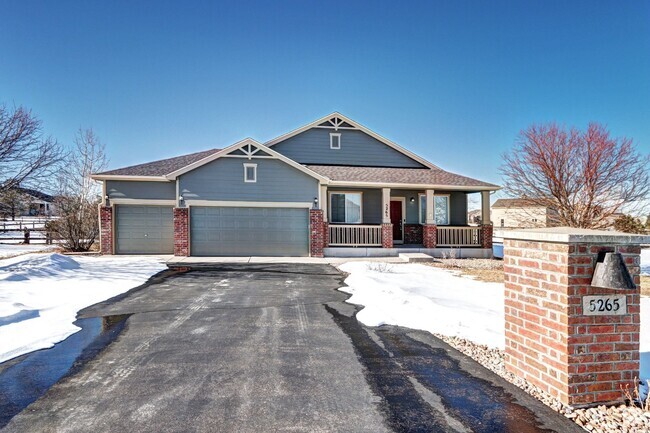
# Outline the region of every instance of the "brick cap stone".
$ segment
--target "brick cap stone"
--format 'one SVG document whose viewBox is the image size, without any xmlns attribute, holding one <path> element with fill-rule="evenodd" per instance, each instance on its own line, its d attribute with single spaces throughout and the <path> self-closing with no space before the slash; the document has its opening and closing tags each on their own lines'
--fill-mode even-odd
<svg viewBox="0 0 650 433">
<path fill-rule="evenodd" d="M 551 228 L 519 229 L 511 230 L 501 230 L 500 233 L 504 239 L 533 241 L 557 243 L 591 243 L 614 244 L 630 244 L 634 245 L 645 244 L 650 244 L 650 236 L 609 231 L 564 227 L 553 227 Z"/>
</svg>

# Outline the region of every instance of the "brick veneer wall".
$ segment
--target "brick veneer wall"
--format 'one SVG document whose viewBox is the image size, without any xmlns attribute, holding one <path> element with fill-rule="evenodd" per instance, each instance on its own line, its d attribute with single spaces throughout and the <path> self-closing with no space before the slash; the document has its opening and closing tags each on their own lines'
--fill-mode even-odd
<svg viewBox="0 0 650 433">
<path fill-rule="evenodd" d="M 404 230 L 404 244 L 422 244 L 423 242 L 422 225 L 418 224 L 404 224 L 403 228 Z"/>
<path fill-rule="evenodd" d="M 189 208 L 177 208 L 179 207 L 173 209 L 174 237 L 174 256 L 189 256 L 190 253 L 189 248 Z"/>
<path fill-rule="evenodd" d="M 424 224 L 423 227 L 423 246 L 426 248 L 436 248 L 437 242 L 437 226 L 434 224 Z"/>
<path fill-rule="evenodd" d="M 319 209 L 310 209 L 310 255 L 313 257 L 323 257 L 324 253 L 323 252 L 324 247 L 328 244 L 327 237 L 328 239 L 328 224 L 324 222 L 324 217 L 323 210 Z"/>
<path fill-rule="evenodd" d="M 99 207 L 100 235 L 100 250 L 101 254 L 113 254 L 113 208 L 110 206 L 104 206 L 100 204 Z"/>
<path fill-rule="evenodd" d="M 482 233 L 481 238 L 482 242 L 482 246 L 483 248 L 492 249 L 493 245 L 493 225 L 491 224 L 486 224 L 481 226 Z"/>
<path fill-rule="evenodd" d="M 506 239 L 504 244 L 506 365 L 508 370 L 538 386 L 569 405 L 587 405 L 617 401 L 623 398 L 621 387 L 635 388 L 633 379 L 639 375 L 640 269 L 640 247 L 601 244 L 555 243 Z M 590 285 L 596 259 L 600 251 L 613 251 L 622 253 L 627 267 L 637 286 L 637 290 L 618 290 L 595 288 Z M 626 294 L 628 309 L 627 316 L 582 316 L 582 295 Z"/>
<path fill-rule="evenodd" d="M 391 223 L 383 223 L 382 226 L 382 248 L 393 248 L 393 224 Z"/>
</svg>

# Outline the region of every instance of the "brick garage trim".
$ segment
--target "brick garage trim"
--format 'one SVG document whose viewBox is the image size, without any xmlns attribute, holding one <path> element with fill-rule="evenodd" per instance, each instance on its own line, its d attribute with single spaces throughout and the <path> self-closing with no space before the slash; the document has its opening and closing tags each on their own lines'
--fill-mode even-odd
<svg viewBox="0 0 650 433">
<path fill-rule="evenodd" d="M 639 373 L 640 293 L 638 287 L 640 282 L 639 247 L 602 243 L 560 243 L 526 240 L 504 239 L 506 365 L 508 370 L 538 386 L 567 404 L 577 406 L 622 401 L 621 387 L 634 387 L 634 379 Z M 612 251 L 621 253 L 637 287 L 637 290 L 616 290 L 597 288 L 590 286 L 595 261 L 600 251 Z M 625 294 L 629 315 L 621 316 L 586 316 L 582 314 L 582 295 Z"/>
<path fill-rule="evenodd" d="M 328 242 L 329 233 L 328 224 L 324 220 L 324 214 L 322 209 L 312 209 L 309 211 L 310 223 L 310 256 L 315 257 L 324 257 L 324 249 Z"/>
<path fill-rule="evenodd" d="M 100 239 L 100 250 L 101 254 L 113 254 L 113 207 L 109 206 L 104 206 L 100 204 L 99 207 Z"/>
<path fill-rule="evenodd" d="M 177 207 L 173 209 L 174 239 L 174 256 L 189 256 L 190 252 L 189 237 L 189 208 L 179 208 Z"/>
</svg>

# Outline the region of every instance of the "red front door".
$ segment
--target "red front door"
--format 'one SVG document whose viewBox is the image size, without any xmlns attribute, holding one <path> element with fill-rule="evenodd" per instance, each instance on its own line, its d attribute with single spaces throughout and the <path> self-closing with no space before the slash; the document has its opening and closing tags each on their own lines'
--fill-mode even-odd
<svg viewBox="0 0 650 433">
<path fill-rule="evenodd" d="M 390 201 L 390 214 L 391 222 L 393 225 L 393 241 L 403 241 L 402 226 L 402 221 L 403 217 L 402 212 L 402 201 Z"/>
</svg>

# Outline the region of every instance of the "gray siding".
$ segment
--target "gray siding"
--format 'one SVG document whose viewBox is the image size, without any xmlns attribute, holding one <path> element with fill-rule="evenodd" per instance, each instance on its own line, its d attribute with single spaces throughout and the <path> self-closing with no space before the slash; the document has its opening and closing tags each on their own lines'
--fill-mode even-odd
<svg viewBox="0 0 650 433">
<path fill-rule="evenodd" d="M 175 182 L 154 182 L 132 181 L 106 181 L 106 191 L 110 199 L 122 198 L 135 199 L 163 199 L 174 200 L 176 195 Z"/>
<path fill-rule="evenodd" d="M 298 162 L 305 164 L 344 165 L 419 168 L 423 167 L 421 164 L 361 131 L 349 130 L 338 130 L 341 134 L 341 149 L 330 149 L 330 132 L 336 132 L 332 129 L 312 128 L 273 146 L 273 149 Z"/>
<path fill-rule="evenodd" d="M 450 192 L 450 224 L 453 225 L 460 226 L 467 225 L 467 194 L 464 192 Z"/>
<path fill-rule="evenodd" d="M 318 180 L 281 161 L 272 159 L 254 159 L 250 160 L 242 158 L 220 158 L 187 173 L 180 177 L 180 192 L 185 200 L 206 200 L 261 201 L 312 202 L 318 195 Z M 257 163 L 257 183 L 244 183 L 243 163 Z"/>
</svg>

